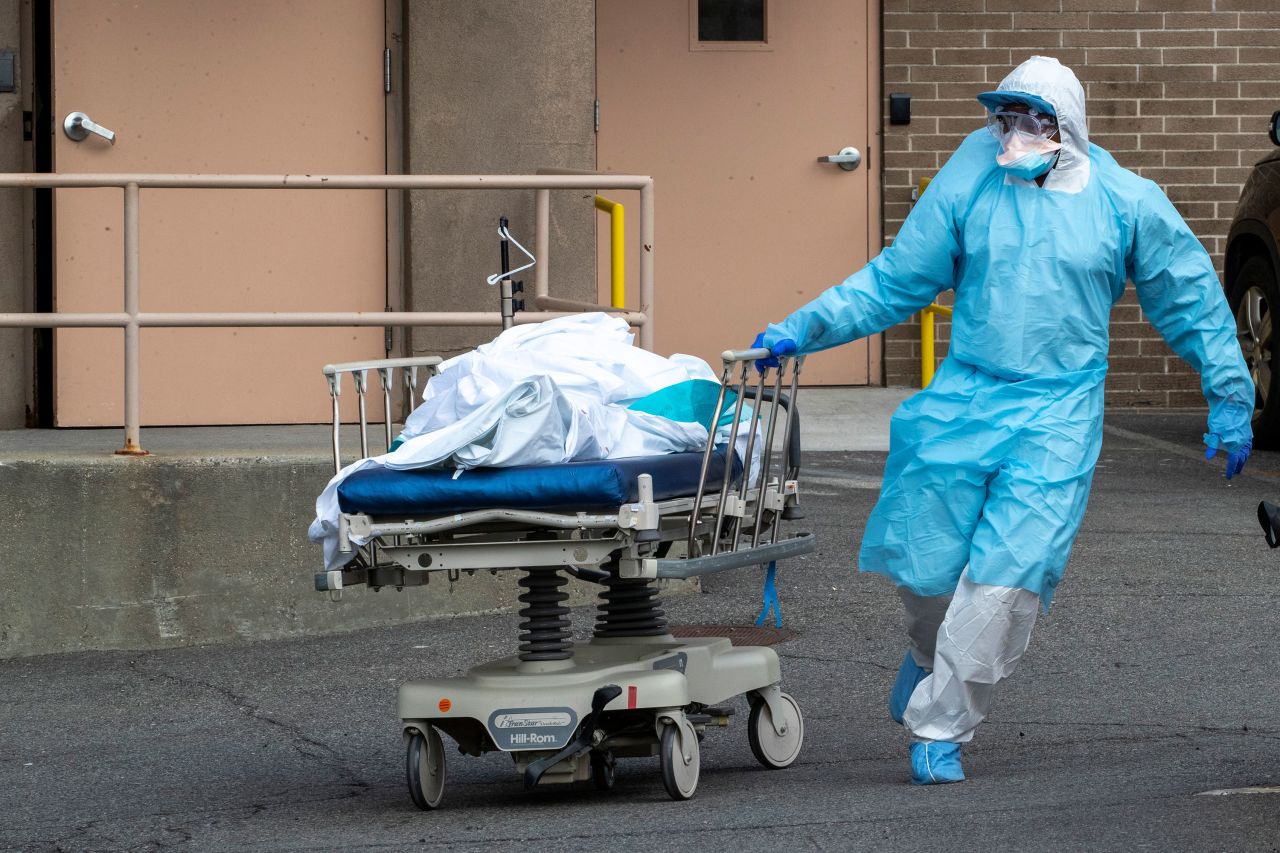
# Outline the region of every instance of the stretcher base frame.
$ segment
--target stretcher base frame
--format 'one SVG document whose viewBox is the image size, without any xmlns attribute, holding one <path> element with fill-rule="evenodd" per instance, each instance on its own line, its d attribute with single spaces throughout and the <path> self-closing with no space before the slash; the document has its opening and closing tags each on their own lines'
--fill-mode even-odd
<svg viewBox="0 0 1280 853">
<path fill-rule="evenodd" d="M 477 666 L 461 677 L 414 680 L 400 686 L 398 706 L 406 743 L 432 727 L 450 736 L 461 753 L 476 756 L 495 751 L 509 752 L 518 772 L 524 774 L 533 762 L 549 758 L 571 743 L 580 726 L 587 725 L 590 746 L 554 762 L 541 773 L 535 784 L 559 784 L 592 779 L 592 768 L 619 758 L 660 756 L 664 731 L 669 725 L 692 732 L 695 745 L 708 728 L 728 726 L 733 709 L 719 706 L 745 694 L 750 704 L 763 703 L 771 707 L 780 702 L 781 671 L 777 653 L 769 647 L 733 646 L 727 638 L 677 638 L 667 635 L 639 638 L 595 639 L 576 645 L 572 660 L 534 663 L 510 656 Z M 617 685 L 617 694 L 593 715 L 592 700 L 603 685 Z"/>
</svg>

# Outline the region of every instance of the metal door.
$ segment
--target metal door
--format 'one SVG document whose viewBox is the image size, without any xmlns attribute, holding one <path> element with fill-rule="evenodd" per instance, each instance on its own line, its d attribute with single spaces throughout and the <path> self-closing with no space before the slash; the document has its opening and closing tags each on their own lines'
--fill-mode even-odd
<svg viewBox="0 0 1280 853">
<path fill-rule="evenodd" d="M 598 167 L 603 171 L 654 175 L 656 185 L 655 306 L 657 350 L 691 352 L 717 364 L 720 350 L 747 346 L 756 332 L 857 270 L 879 246 L 877 151 L 873 121 L 878 70 L 878 6 L 867 0 L 597 0 Z M 819 384 L 878 384 L 882 372 L 878 336 L 809 359 L 804 372 L 809 382 Z M 863 161 L 852 171 L 818 158 L 856 147 Z"/>
<path fill-rule="evenodd" d="M 378 174 L 385 172 L 383 57 L 385 24 L 384 0 L 53 0 L 54 168 L 59 173 L 114 172 L 233 174 L 333 173 Z M 386 304 L 386 216 L 384 195 L 378 191 L 143 190 L 140 205 L 140 302 L 142 311 L 383 310 Z M 293 423 L 325 421 L 329 415 L 320 368 L 324 363 L 383 356 L 382 329 L 254 329 L 143 329 L 141 333 L 141 403 L 143 424 Z M 121 311 L 123 288 L 120 190 L 61 190 L 55 195 L 55 304 L 59 311 Z M 116 425 L 122 422 L 122 336 L 118 330 L 61 329 L 55 335 L 55 415 L 58 426 Z M 94 133 L 77 142 L 63 131 L 64 118 L 77 111 L 115 134 L 114 144 Z"/>
</svg>

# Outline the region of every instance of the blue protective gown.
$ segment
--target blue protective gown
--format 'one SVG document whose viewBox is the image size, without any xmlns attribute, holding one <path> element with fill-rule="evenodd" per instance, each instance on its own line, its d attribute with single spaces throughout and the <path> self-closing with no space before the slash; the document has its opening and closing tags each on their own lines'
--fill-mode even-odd
<svg viewBox="0 0 1280 853">
<path fill-rule="evenodd" d="M 1235 327 L 1211 259 L 1158 186 L 1119 166 L 1110 154 L 1086 139 L 1082 90 L 1072 74 L 1068 84 L 1056 79 L 1017 81 L 1016 88 L 1043 96 L 1056 106 L 1064 144 L 1058 167 L 1043 187 L 1009 176 L 995 162 L 1000 144 L 984 129 L 967 137 L 917 203 L 892 244 L 866 266 L 766 331 L 764 346 L 790 337 L 803 355 L 876 333 L 901 322 L 949 288 L 956 292 L 950 350 L 930 385 L 902 404 L 891 420 L 890 446 L 881 495 L 866 527 L 859 559 L 860 569 L 884 574 L 918 596 L 951 594 L 966 564 L 974 583 L 1031 590 L 1048 606 L 1082 519 L 1101 442 L 1110 309 L 1132 279 L 1144 314 L 1174 350 L 1200 373 L 1209 409 L 1208 428 L 1229 452 L 1249 441 L 1255 393 L 1234 334 Z"/>
</svg>

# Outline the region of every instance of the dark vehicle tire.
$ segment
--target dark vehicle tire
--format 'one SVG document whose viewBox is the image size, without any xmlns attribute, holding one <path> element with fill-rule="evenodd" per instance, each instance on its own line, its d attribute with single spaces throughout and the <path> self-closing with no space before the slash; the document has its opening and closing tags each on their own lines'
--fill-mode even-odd
<svg viewBox="0 0 1280 853">
<path fill-rule="evenodd" d="M 1232 282 L 1228 283 L 1228 300 L 1236 321 L 1237 337 L 1256 389 L 1255 410 L 1252 424 L 1255 446 L 1262 448 L 1280 448 L 1280 390 L 1274 389 L 1273 357 L 1276 347 L 1276 326 L 1280 318 L 1273 310 L 1280 312 L 1280 289 L 1270 262 L 1263 256 L 1254 256 L 1246 260 Z"/>
</svg>

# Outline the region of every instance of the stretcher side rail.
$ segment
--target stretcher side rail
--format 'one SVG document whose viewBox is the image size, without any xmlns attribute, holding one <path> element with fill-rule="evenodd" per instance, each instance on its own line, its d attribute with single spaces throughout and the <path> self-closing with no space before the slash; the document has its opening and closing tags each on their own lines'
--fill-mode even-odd
<svg viewBox="0 0 1280 853">
<path fill-rule="evenodd" d="M 774 543 L 741 550 L 700 557 L 692 557 L 677 559 L 657 559 L 656 564 L 656 577 L 664 579 L 686 579 L 733 569 L 749 567 L 810 553 L 816 549 L 816 537 L 811 533 L 805 532 Z"/>
<path fill-rule="evenodd" d="M 400 370 L 404 388 L 404 400 L 409 401 L 414 399 L 420 373 L 425 374 L 424 381 L 428 381 L 443 360 L 440 356 L 423 356 L 417 357 L 378 359 L 325 365 L 323 371 L 328 383 L 332 406 L 332 448 L 335 474 L 342 469 L 340 439 L 341 415 L 340 406 L 341 380 L 342 374 L 350 374 L 355 384 L 358 410 L 361 458 L 369 457 L 368 427 L 369 423 L 366 402 L 367 380 L 368 372 L 372 370 L 378 375 L 382 393 L 385 443 L 385 447 L 389 450 L 394 440 L 393 423 L 394 371 Z"/>
<path fill-rule="evenodd" d="M 770 545 L 777 540 L 777 519 L 798 517 L 798 479 L 800 463 L 798 411 L 795 405 L 803 357 L 774 357 L 768 349 L 759 348 L 739 351 L 727 350 L 721 354 L 723 367 L 716 412 L 725 412 L 727 396 L 733 394 L 733 408 L 726 444 L 736 449 L 746 401 L 751 400 L 745 419 L 748 427 L 743 463 L 755 469 L 752 477 L 743 476 L 735 496 L 729 476 L 728 458 L 720 481 L 721 485 L 709 551 L 713 556 L 723 547 L 730 551 L 738 550 L 744 519 L 748 514 L 747 491 L 754 484 L 764 492 L 763 496 L 755 501 L 750 542 L 752 548 L 759 544 L 766 523 L 766 508 L 774 515 L 770 531 Z M 715 441 L 709 440 L 703 456 L 702 467 L 687 543 L 689 556 L 702 556 L 696 536 L 702 497 L 706 490 L 707 476 Z M 779 409 L 785 413 L 778 479 L 773 477 L 772 464 Z M 762 421 L 766 421 L 758 466 L 755 461 L 756 440 L 762 428 Z M 763 415 L 763 406 L 769 402 L 767 420 Z M 783 394 L 789 371 L 789 393 Z M 768 381 L 773 370 L 773 379 L 771 388 Z"/>
<path fill-rule="evenodd" d="M 569 512 L 564 513 L 510 508 L 491 508 L 411 520 L 389 520 L 358 513 L 345 514 L 351 533 L 363 538 L 397 535 L 424 535 L 464 529 L 496 522 L 514 523 L 568 530 L 618 527 L 629 528 L 634 526 L 633 511 L 605 513 Z M 655 502 L 654 506 L 662 518 L 677 514 L 688 514 L 693 508 L 693 498 L 678 498 Z M 702 509 L 713 508 L 718 500 L 718 495 L 705 495 L 702 501 Z M 758 494 L 758 489 L 753 488 L 748 491 L 748 500 L 753 502 Z"/>
</svg>

